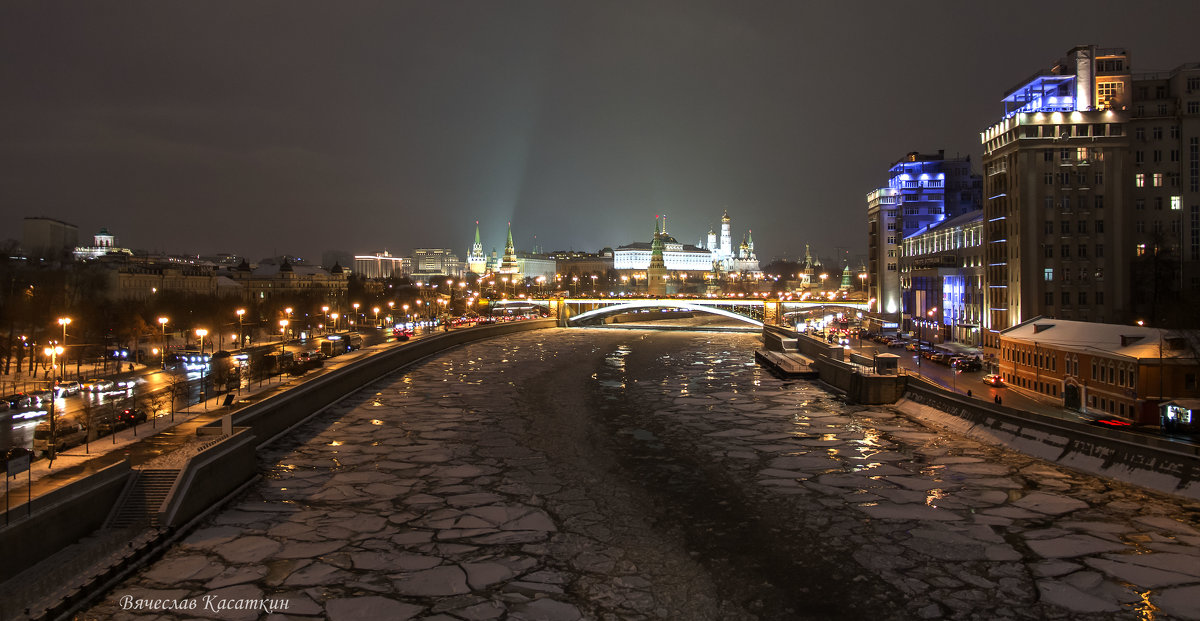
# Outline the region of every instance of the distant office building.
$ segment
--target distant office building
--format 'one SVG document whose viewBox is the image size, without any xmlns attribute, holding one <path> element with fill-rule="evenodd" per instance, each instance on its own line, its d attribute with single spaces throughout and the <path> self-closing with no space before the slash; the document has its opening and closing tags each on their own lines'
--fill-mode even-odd
<svg viewBox="0 0 1200 621">
<path fill-rule="evenodd" d="M 463 274 L 464 266 L 462 262 L 452 249 L 438 248 L 419 248 L 413 250 L 413 269 L 412 276 L 418 277 L 443 275 L 457 278 Z"/>
<path fill-rule="evenodd" d="M 27 256 L 32 259 L 38 258 L 47 259 L 69 258 L 79 241 L 78 226 L 69 223 L 46 217 L 25 217 L 23 223 L 22 246 Z"/>
<path fill-rule="evenodd" d="M 923 331 L 925 339 L 936 341 L 953 341 L 974 346 L 981 345 L 981 323 L 983 312 L 984 288 L 983 216 L 981 210 L 970 211 L 919 230 L 903 239 L 899 270 L 905 308 L 925 308 L 924 315 L 906 315 L 911 330 Z"/>
<path fill-rule="evenodd" d="M 907 237 L 929 229 L 948 219 L 953 219 L 981 208 L 982 181 L 979 175 L 972 174 L 970 157 L 946 159 L 943 150 L 936 154 L 909 153 L 889 167 L 888 186 L 873 191 L 867 195 L 868 227 L 868 272 L 869 297 L 877 300 L 874 309 L 888 314 L 899 313 L 904 317 L 923 317 L 940 303 L 936 300 L 901 292 L 903 286 L 899 269 L 903 240 Z"/>
<path fill-rule="evenodd" d="M 354 255 L 354 273 L 364 278 L 370 279 L 393 278 L 399 278 L 406 274 L 403 257 L 395 257 L 385 250 L 371 255 Z"/>
<path fill-rule="evenodd" d="M 550 254 L 556 259 L 557 266 L 556 270 L 564 279 L 571 276 L 588 277 L 595 275 L 599 278 L 609 279 L 615 277 L 614 268 L 614 251 L 610 248 L 606 248 L 597 253 L 589 253 L 570 251 L 558 251 Z"/>
</svg>

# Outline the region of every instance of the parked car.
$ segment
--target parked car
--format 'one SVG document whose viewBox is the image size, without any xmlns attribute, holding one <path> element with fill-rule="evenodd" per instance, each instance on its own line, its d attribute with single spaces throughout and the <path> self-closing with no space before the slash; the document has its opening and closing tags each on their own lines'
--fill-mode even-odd
<svg viewBox="0 0 1200 621">
<path fill-rule="evenodd" d="M 55 418 L 54 437 L 50 433 L 50 421 L 44 421 L 38 424 L 35 429 L 33 443 L 33 449 L 35 453 L 48 453 L 50 446 L 54 447 L 56 452 L 60 452 L 84 442 L 87 437 L 87 427 L 73 417 L 63 416 Z"/>
<path fill-rule="evenodd" d="M 952 366 L 956 369 L 966 372 L 973 371 L 978 371 L 982 369 L 982 363 L 978 358 L 970 357 L 960 357 L 954 361 Z"/>
<path fill-rule="evenodd" d="M 989 374 L 984 376 L 982 380 L 983 382 L 996 387 L 1004 387 L 1005 383 L 1003 377 L 998 374 Z"/>
<path fill-rule="evenodd" d="M 141 423 L 147 422 L 147 415 L 145 411 L 139 408 L 131 408 L 127 409 L 117 416 L 123 427 Z"/>
</svg>

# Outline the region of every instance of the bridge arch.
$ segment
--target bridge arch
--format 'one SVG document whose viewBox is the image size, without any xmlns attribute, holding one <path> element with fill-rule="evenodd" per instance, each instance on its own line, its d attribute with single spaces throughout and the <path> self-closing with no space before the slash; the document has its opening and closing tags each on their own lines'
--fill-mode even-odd
<svg viewBox="0 0 1200 621">
<path fill-rule="evenodd" d="M 581 321 L 588 319 L 623 313 L 632 310 L 654 308 L 680 308 L 722 316 L 744 322 L 759 328 L 763 327 L 763 322 L 725 309 L 703 304 L 692 303 L 687 300 L 660 300 L 649 299 L 645 300 L 633 300 L 623 303 L 604 306 L 568 318 L 568 325 L 576 325 Z"/>
</svg>

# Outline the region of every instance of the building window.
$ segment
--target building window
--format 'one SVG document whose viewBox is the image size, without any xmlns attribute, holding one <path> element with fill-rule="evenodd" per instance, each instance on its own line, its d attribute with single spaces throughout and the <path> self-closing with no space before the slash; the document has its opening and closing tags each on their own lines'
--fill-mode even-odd
<svg viewBox="0 0 1200 621">
<path fill-rule="evenodd" d="M 1163 173 L 1153 173 L 1153 187 L 1162 187 L 1163 183 Z"/>
<path fill-rule="evenodd" d="M 1044 175 L 1044 185 L 1053 185 L 1054 181 L 1054 175 L 1050 172 L 1046 172 Z"/>
<path fill-rule="evenodd" d="M 1077 233 L 1083 234 L 1087 234 L 1087 220 L 1078 220 L 1077 223 Z"/>
<path fill-rule="evenodd" d="M 1137 220 L 1135 224 L 1135 231 L 1141 233 L 1145 232 L 1144 220 Z"/>
<path fill-rule="evenodd" d="M 896 271 L 896 264 L 894 263 L 889 263 L 887 267 L 888 271 Z"/>
<path fill-rule="evenodd" d="M 1094 176 L 1094 181 L 1095 185 L 1103 185 L 1103 172 L 1097 172 Z"/>
<path fill-rule="evenodd" d="M 1144 151 L 1138 149 L 1135 153 L 1135 163 L 1139 164 L 1144 163 Z"/>
<path fill-rule="evenodd" d="M 1104 244 L 1097 244 L 1095 248 L 1095 255 L 1098 259 L 1104 257 Z"/>
<path fill-rule="evenodd" d="M 1048 149 L 1043 151 L 1043 162 L 1053 162 L 1053 157 L 1052 150 Z"/>
<path fill-rule="evenodd" d="M 1048 235 L 1053 235 L 1054 231 L 1053 221 L 1044 221 L 1044 232 Z"/>
<path fill-rule="evenodd" d="M 1178 139 L 1180 136 L 1180 131 L 1179 126 L 1173 124 L 1170 128 L 1170 137 L 1173 139 Z"/>
<path fill-rule="evenodd" d="M 1060 256 L 1065 259 L 1066 258 L 1070 258 L 1070 246 L 1067 244 L 1062 244 L 1060 252 Z"/>
<path fill-rule="evenodd" d="M 1069 212 L 1071 209 L 1071 197 L 1063 197 L 1061 200 L 1061 208 L 1063 212 Z"/>
<path fill-rule="evenodd" d="M 1070 225 L 1069 221 L 1064 220 L 1060 222 L 1060 229 L 1061 233 L 1065 235 L 1070 234 Z"/>
<path fill-rule="evenodd" d="M 1096 233 L 1104 233 L 1104 220 L 1096 220 L 1094 227 Z"/>
<path fill-rule="evenodd" d="M 1079 244 L 1077 251 L 1077 256 L 1080 258 L 1087 258 L 1087 245 L 1083 244 Z"/>
<path fill-rule="evenodd" d="M 1141 198 L 1135 200 L 1135 210 L 1141 211 L 1145 209 L 1145 200 Z"/>
<path fill-rule="evenodd" d="M 1044 268 L 1044 280 L 1050 282 L 1048 281 L 1053 281 L 1053 268 Z"/>
<path fill-rule="evenodd" d="M 1070 296 L 1069 292 L 1061 292 L 1061 300 L 1063 306 L 1070 306 Z"/>
<path fill-rule="evenodd" d="M 1153 139 L 1157 140 L 1161 140 L 1163 135 L 1162 127 L 1154 127 L 1152 133 Z"/>
<path fill-rule="evenodd" d="M 1141 127 L 1135 128 L 1135 139 L 1145 141 L 1145 128 Z"/>
<path fill-rule="evenodd" d="M 1044 206 L 1047 210 L 1053 209 L 1054 203 L 1054 198 L 1051 196 L 1045 196 L 1043 200 Z"/>
<path fill-rule="evenodd" d="M 1052 292 L 1045 292 L 1045 306 L 1054 306 L 1054 297 Z"/>
<path fill-rule="evenodd" d="M 1188 101 L 1187 104 L 1187 114 L 1196 114 L 1200 113 L 1200 102 L 1196 101 Z"/>
<path fill-rule="evenodd" d="M 1078 295 L 1078 300 L 1080 305 L 1087 305 L 1087 293 L 1081 291 Z"/>
<path fill-rule="evenodd" d="M 1135 256 L 1145 256 L 1146 252 L 1146 244 L 1142 243 L 1135 246 Z M 1138 232 L 1144 232 L 1140 229 L 1145 227 L 1140 227 Z M 1142 224 L 1139 220 L 1139 225 Z"/>
<path fill-rule="evenodd" d="M 1135 187 L 1145 187 L 1145 173 L 1135 173 Z"/>
<path fill-rule="evenodd" d="M 1196 373 L 1186 373 L 1185 376 L 1185 389 L 1190 390 L 1194 390 L 1196 387 Z"/>
<path fill-rule="evenodd" d="M 1044 247 L 1044 258 L 1053 258 L 1053 246 L 1050 244 L 1046 244 Z"/>
<path fill-rule="evenodd" d="M 1154 197 L 1154 209 L 1160 212 L 1163 208 L 1163 199 L 1160 195 L 1160 197 Z"/>
</svg>

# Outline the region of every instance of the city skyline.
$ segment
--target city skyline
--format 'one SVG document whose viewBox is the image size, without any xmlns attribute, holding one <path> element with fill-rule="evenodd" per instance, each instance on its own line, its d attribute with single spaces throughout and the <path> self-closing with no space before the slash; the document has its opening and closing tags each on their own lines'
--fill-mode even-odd
<svg viewBox="0 0 1200 621">
<path fill-rule="evenodd" d="M 479 219 L 488 252 L 508 221 L 520 246 L 589 251 L 647 237 L 647 217 L 666 213 L 679 240 L 692 244 L 729 208 L 741 230 L 754 229 L 762 260 L 799 258 L 807 243 L 825 257 L 844 247 L 855 257 L 865 250 L 865 198 L 889 164 L 908 151 L 969 155 L 979 172 L 979 134 L 996 118 L 1003 91 L 1071 46 L 1088 43 L 1129 48 L 1135 73 L 1170 69 L 1192 57 L 1173 50 L 1200 12 L 1193 4 L 1150 9 L 1109 2 L 1013 10 L 1008 18 L 974 5 L 897 13 L 890 3 L 843 9 L 766 3 L 747 8 L 705 3 L 570 5 L 539 3 L 445 7 L 399 4 L 325 14 L 317 4 L 288 4 L 286 14 L 270 6 L 92 7 L 50 2 L 3 10 L 4 80 L 0 199 L 15 216 L 46 216 L 77 224 L 83 238 L 106 226 L 131 248 L 205 254 L 231 251 L 254 259 L 287 252 L 317 260 L 325 250 L 361 252 L 447 246 L 465 254 Z"/>
</svg>

